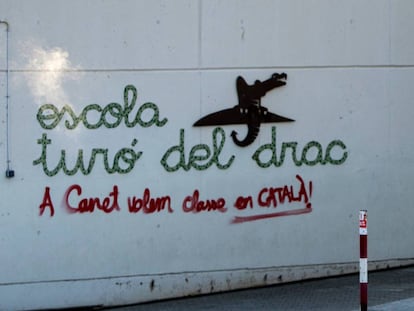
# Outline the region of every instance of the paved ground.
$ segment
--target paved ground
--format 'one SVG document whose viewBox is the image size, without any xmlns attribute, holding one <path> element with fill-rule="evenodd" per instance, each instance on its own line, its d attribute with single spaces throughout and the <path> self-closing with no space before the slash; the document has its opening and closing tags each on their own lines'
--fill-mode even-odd
<svg viewBox="0 0 414 311">
<path fill-rule="evenodd" d="M 341 310 L 348 311 L 359 310 L 359 274 L 319 280 L 315 280 L 248 290 L 244 290 L 226 293 L 187 298 L 109 309 L 115 311 L 204 311 L 208 310 L 223 311 L 270 311 L 281 310 L 285 311 L 298 310 L 313 310 L 324 311 Z M 414 267 L 409 267 L 372 273 L 369 274 L 368 297 L 368 310 L 377 311 L 403 311 L 414 310 Z"/>
</svg>

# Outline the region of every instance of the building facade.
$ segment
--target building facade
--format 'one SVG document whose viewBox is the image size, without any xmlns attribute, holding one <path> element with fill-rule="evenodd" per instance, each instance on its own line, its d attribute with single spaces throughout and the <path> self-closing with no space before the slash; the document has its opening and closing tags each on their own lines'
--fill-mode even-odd
<svg viewBox="0 0 414 311">
<path fill-rule="evenodd" d="M 261 0 L 98 1 L 0 0 L 0 171 L 3 175 L 0 181 L 0 309 L 30 309 L 104 305 L 111 306 L 237 289 L 359 271 L 358 210 L 368 210 L 369 256 L 372 270 L 414 263 L 414 206 L 411 199 L 414 170 L 413 121 L 414 42 L 410 39 L 414 29 L 414 4 L 407 0 L 295 1 Z"/>
</svg>

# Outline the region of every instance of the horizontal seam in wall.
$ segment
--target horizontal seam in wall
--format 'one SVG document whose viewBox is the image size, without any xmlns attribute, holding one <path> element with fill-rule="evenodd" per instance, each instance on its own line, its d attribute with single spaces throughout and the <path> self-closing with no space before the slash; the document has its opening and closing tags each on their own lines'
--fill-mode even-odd
<svg viewBox="0 0 414 311">
<path fill-rule="evenodd" d="M 82 69 L 78 68 L 70 69 L 53 70 L 47 69 L 10 69 L 10 73 L 31 73 L 54 72 L 80 73 L 85 72 L 99 73 L 100 72 L 172 72 L 177 71 L 192 72 L 207 71 L 205 72 L 214 71 L 223 71 L 246 70 L 276 70 L 274 69 L 304 70 L 315 69 L 313 70 L 336 69 L 408 69 L 414 68 L 414 65 L 344 65 L 340 66 L 332 65 L 323 65 L 319 66 L 268 66 L 246 67 L 215 67 L 201 68 L 197 67 L 179 68 L 181 67 L 173 68 L 121 68 L 87 69 Z M 7 72 L 3 69 L 0 69 L 0 72 Z"/>
</svg>

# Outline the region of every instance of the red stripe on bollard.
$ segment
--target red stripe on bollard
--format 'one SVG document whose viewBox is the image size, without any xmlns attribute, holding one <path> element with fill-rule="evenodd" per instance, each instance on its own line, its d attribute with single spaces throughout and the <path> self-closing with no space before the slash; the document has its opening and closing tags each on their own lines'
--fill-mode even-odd
<svg viewBox="0 0 414 311">
<path fill-rule="evenodd" d="M 360 258 L 368 258 L 367 253 L 367 235 L 360 235 Z"/>
<path fill-rule="evenodd" d="M 361 311 L 367 311 L 368 303 L 368 266 L 367 235 L 367 210 L 361 210 L 359 214 L 359 222 L 360 244 L 360 303 Z"/>
<path fill-rule="evenodd" d="M 368 302 L 367 304 L 368 299 L 367 294 L 367 290 L 368 284 L 366 283 L 361 283 L 360 286 L 360 295 L 361 299 L 360 304 L 360 310 L 363 311 L 367 311 L 368 309 Z"/>
</svg>

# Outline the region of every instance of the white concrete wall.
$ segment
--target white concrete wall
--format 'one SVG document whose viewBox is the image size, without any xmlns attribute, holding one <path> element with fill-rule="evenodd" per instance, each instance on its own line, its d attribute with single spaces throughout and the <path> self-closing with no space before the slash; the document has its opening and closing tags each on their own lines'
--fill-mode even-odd
<svg viewBox="0 0 414 311">
<path fill-rule="evenodd" d="M 414 4 L 408 0 L 216 1 L 188 0 L 166 1 L 60 1 L 40 0 L 32 1 L 0 0 L 0 19 L 9 22 L 9 119 L 6 118 L 6 26 L 0 24 L 0 174 L 7 170 L 7 152 L 16 177 L 0 179 L 0 309 L 54 308 L 87 305 L 114 305 L 260 285 L 337 273 L 354 272 L 358 256 L 358 210 L 367 208 L 369 220 L 369 260 L 385 263 L 398 258 L 407 262 L 414 258 L 413 227 L 414 211 L 411 192 L 414 169 L 413 116 L 414 45 L 412 41 Z M 242 137 L 246 132 L 246 125 L 224 125 L 225 141 L 219 156 L 221 165 L 234 158 L 227 170 L 213 165 L 208 169 L 168 172 L 160 162 L 168 149 L 178 143 L 183 128 L 186 158 L 194 145 L 214 145 L 212 137 L 215 127 L 192 127 L 193 123 L 207 114 L 235 106 L 238 102 L 235 84 L 237 76 L 242 75 L 248 83 L 269 78 L 275 72 L 287 72 L 287 85 L 268 92 L 261 104 L 275 113 L 291 118 L 296 122 L 263 124 L 255 143 L 243 148 L 234 145 L 229 133 L 236 129 Z M 123 122 L 115 128 L 88 129 L 81 123 L 72 131 L 64 126 L 65 117 L 54 130 L 42 128 L 36 116 L 42 104 L 51 104 L 59 109 L 69 104 L 77 115 L 88 105 L 96 104 L 103 108 L 112 102 L 124 105 L 124 87 L 134 84 L 139 94 L 130 121 L 142 103 L 153 102 L 159 110 L 160 119 L 169 119 L 163 126 L 127 128 Z M 330 142 L 340 140 L 346 148 L 334 147 L 331 156 L 338 159 L 347 154 L 343 164 L 295 165 L 288 154 L 282 166 L 259 167 L 251 157 L 258 148 L 271 142 L 272 127 L 276 127 L 278 155 L 283 142 L 298 142 L 298 153 L 312 140 L 321 144 L 324 154 Z M 51 142 L 47 147 L 46 163 L 52 169 L 65 149 L 68 166 L 73 167 L 80 148 L 88 161 L 93 148 L 107 149 L 110 164 L 119 150 L 128 148 L 143 154 L 128 173 L 107 173 L 100 155 L 89 174 L 76 173 L 70 177 L 62 171 L 48 177 L 41 165 L 33 162 L 41 156 L 42 147 L 38 142 L 44 133 Z M 296 195 L 301 185 L 296 175 L 303 179 L 312 209 L 309 213 L 232 224 L 235 218 L 304 209 L 305 201 L 280 204 L 275 208 L 258 207 L 257 196 L 263 188 L 293 186 Z M 63 203 L 66 190 L 77 183 L 83 194 L 70 193 L 69 204 L 76 206 L 82 198 L 106 198 L 117 185 L 120 210 L 107 214 L 97 209 L 92 213 L 67 213 Z M 129 213 L 127 197 L 141 197 L 147 187 L 153 197 L 170 196 L 172 213 L 167 210 L 151 214 Z M 200 193 L 200 200 L 224 198 L 226 211 L 187 213 L 182 208 L 183 200 L 197 189 Z M 252 197 L 253 207 L 240 211 L 233 204 L 239 196 Z M 40 213 L 41 202 L 53 203 L 54 215 L 50 217 L 50 204 Z M 179 159 L 176 154 L 169 159 L 171 165 Z M 91 123 L 96 114 L 87 115 Z M 148 122 L 152 114 L 143 114 Z M 219 134 L 217 146 L 223 138 Z"/>
</svg>

